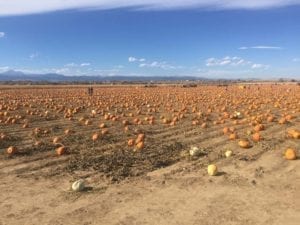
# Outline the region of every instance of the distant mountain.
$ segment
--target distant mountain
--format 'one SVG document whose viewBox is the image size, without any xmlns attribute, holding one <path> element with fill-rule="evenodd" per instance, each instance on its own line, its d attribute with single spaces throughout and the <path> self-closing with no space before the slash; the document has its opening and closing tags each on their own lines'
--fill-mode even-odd
<svg viewBox="0 0 300 225">
<path fill-rule="evenodd" d="M 18 71 L 12 70 L 11 70 L 1 73 L 0 74 L 0 81 L 53 81 L 51 82 L 63 81 L 65 76 L 63 75 L 58 74 L 54 73 L 44 74 L 28 74 Z"/>
<path fill-rule="evenodd" d="M 26 81 L 39 82 L 43 81 L 54 82 L 96 82 L 120 81 L 124 82 L 126 81 L 130 82 L 135 81 L 148 81 L 146 82 L 155 81 L 172 81 L 191 80 L 189 81 L 198 80 L 209 80 L 204 78 L 189 76 L 119 76 L 121 75 L 115 76 L 68 76 L 60 74 L 53 73 L 41 74 L 29 74 L 18 71 L 12 70 L 0 73 L 0 81 Z"/>
</svg>

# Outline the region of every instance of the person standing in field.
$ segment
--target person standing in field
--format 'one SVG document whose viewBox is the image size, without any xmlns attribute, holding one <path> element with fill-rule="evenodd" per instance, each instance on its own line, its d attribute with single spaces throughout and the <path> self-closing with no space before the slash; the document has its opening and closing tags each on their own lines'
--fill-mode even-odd
<svg viewBox="0 0 300 225">
<path fill-rule="evenodd" d="M 93 96 L 93 87 L 90 87 L 90 96 Z"/>
<path fill-rule="evenodd" d="M 88 94 L 89 96 L 93 96 L 93 87 L 91 86 L 89 87 L 88 88 Z"/>
</svg>

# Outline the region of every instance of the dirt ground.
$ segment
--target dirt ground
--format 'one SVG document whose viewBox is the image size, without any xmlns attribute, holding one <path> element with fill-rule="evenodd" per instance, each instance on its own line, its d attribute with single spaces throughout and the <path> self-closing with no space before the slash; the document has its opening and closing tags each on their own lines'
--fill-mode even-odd
<svg viewBox="0 0 300 225">
<path fill-rule="evenodd" d="M 300 129 L 299 87 L 295 85 L 268 86 L 250 86 L 243 90 L 236 86 L 218 87 L 203 86 L 192 89 L 176 87 L 138 88 L 134 87 L 97 87 L 93 98 L 86 96 L 85 87 L 59 88 L 55 87 L 41 88 L 0 89 L 0 133 L 4 137 L 0 142 L 0 225 L 33 225 L 38 224 L 61 225 L 74 224 L 87 225 L 91 224 L 118 225 L 151 224 L 212 224 L 273 224 L 284 225 L 300 224 L 300 180 L 299 139 L 287 138 L 287 129 Z M 145 146 L 140 152 L 127 145 L 128 138 L 135 138 L 140 133 L 145 134 Z M 80 178 L 85 179 L 87 187 L 82 193 L 71 192 L 71 183 Z M 260 132 L 263 139 L 257 143 L 252 140 L 253 127 L 258 122 L 265 126 Z M 68 154 L 57 156 L 55 150 L 58 146 L 52 140 L 59 136 L 63 145 L 67 148 Z M 283 158 L 283 151 L 288 148 L 295 148 L 298 154 L 298 160 L 287 160 Z M 98 126 L 104 122 L 109 132 L 93 142 L 91 138 L 94 133 L 102 130 Z M 247 119 L 222 118 L 225 110 L 231 115 L 236 111 L 242 112 Z M 233 128 L 238 138 L 232 141 L 222 132 L 225 127 Z M 219 171 L 217 176 L 207 176 L 207 166 L 212 163 L 216 164 Z M 204 150 L 198 157 L 189 157 L 189 150 L 194 145 Z M 251 148 L 244 149 L 238 146 L 238 140 L 245 138 L 250 141 Z M 174 125 L 162 123 L 162 116 L 179 119 Z M 5 151 L 10 145 L 17 146 L 18 152 L 10 157 Z M 148 124 L 144 117 L 155 117 L 155 124 Z M 292 116 L 283 125 L 278 122 L 284 116 Z M 229 159 L 224 156 L 225 150 L 232 150 L 233 154 Z M 128 131 L 124 131 L 123 120 L 129 120 Z M 67 115 L 70 109 L 77 111 L 70 119 Z M 91 124 L 85 126 L 80 119 L 90 120 Z M 116 120 L 105 119 L 105 115 L 114 115 Z M 137 117 L 144 123 L 138 124 L 133 121 Z M 274 116 L 274 121 L 266 121 L 269 115 Z M 65 129 L 71 129 L 71 133 L 66 136 Z M 92 109 L 97 109 L 96 115 L 91 115 Z M 200 124 L 191 125 L 195 118 Z M 223 110 L 223 105 L 228 105 L 227 109 Z M 207 127 L 202 127 L 201 123 L 206 123 Z"/>
<path fill-rule="evenodd" d="M 180 162 L 168 167 L 151 172 L 143 176 L 112 184 L 96 175 L 88 175 L 86 179 L 89 188 L 83 193 L 75 193 L 70 191 L 70 186 L 73 176 L 56 176 L 48 178 L 24 177 L 13 174 L 1 174 L 0 193 L 0 225 L 11 225 L 18 224 L 22 225 L 47 224 L 51 225 L 66 224 L 112 224 L 116 225 L 149 224 L 271 224 L 286 225 L 299 224 L 300 218 L 300 160 L 287 161 L 282 158 L 280 149 L 266 152 L 254 161 L 237 160 L 235 156 L 221 160 L 217 165 L 220 171 L 218 176 L 212 177 L 206 176 L 206 168 L 202 164 L 201 160 Z"/>
</svg>

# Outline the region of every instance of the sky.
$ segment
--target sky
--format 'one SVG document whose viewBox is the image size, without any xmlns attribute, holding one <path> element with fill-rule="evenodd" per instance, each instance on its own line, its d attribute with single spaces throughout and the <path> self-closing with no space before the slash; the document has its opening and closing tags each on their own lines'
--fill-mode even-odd
<svg viewBox="0 0 300 225">
<path fill-rule="evenodd" d="M 117 75 L 144 76 L 192 76 L 212 78 L 293 78 L 300 79 L 300 0 L 164 0 L 70 0 L 66 1 L 62 0 L 0 0 L 0 73 L 9 70 L 15 70 L 30 73 L 57 73 L 67 75 L 94 75 L 113 76 Z"/>
</svg>

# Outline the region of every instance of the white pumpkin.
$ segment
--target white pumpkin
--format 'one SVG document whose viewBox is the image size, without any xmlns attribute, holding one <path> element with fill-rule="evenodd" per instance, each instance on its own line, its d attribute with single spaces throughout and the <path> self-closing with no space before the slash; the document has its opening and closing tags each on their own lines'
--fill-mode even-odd
<svg viewBox="0 0 300 225">
<path fill-rule="evenodd" d="M 225 153 L 226 158 L 228 158 L 232 155 L 232 151 L 231 150 L 227 150 Z"/>
<path fill-rule="evenodd" d="M 192 146 L 189 152 L 190 156 L 198 156 L 202 153 L 202 149 L 197 148 L 199 147 L 194 146 L 193 148 Z"/>
<path fill-rule="evenodd" d="M 214 176 L 218 173 L 217 166 L 213 164 L 212 164 L 210 165 L 209 165 L 207 169 L 208 173 L 210 176 Z"/>
<path fill-rule="evenodd" d="M 85 181 L 82 179 L 75 181 L 72 185 L 72 190 L 78 192 L 83 191 L 85 187 Z"/>
</svg>

